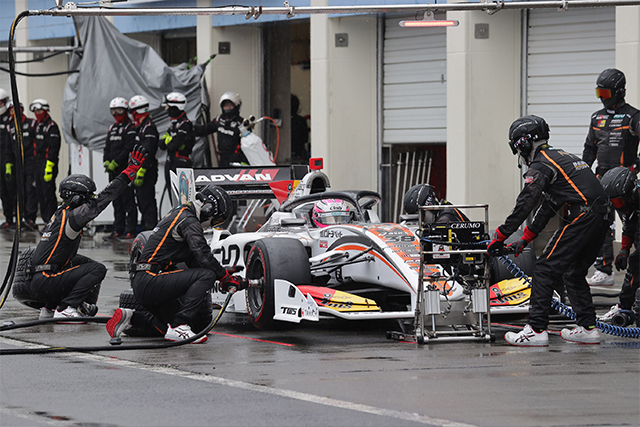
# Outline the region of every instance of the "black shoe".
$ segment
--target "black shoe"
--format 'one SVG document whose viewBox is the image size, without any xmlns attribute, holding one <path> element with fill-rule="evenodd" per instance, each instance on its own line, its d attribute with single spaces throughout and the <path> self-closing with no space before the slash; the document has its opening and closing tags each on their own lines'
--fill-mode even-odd
<svg viewBox="0 0 640 427">
<path fill-rule="evenodd" d="M 103 237 L 103 241 L 104 239 L 105 241 L 118 239 L 121 235 L 120 233 L 113 232 L 108 235 Z"/>
<path fill-rule="evenodd" d="M 30 231 L 38 231 L 38 227 L 33 220 L 25 220 L 23 223 L 23 227 Z"/>
<path fill-rule="evenodd" d="M 94 304 L 90 304 L 85 302 L 82 302 L 78 308 L 78 310 L 83 316 L 88 317 L 93 317 L 97 314 L 98 310 L 98 306 Z"/>
<path fill-rule="evenodd" d="M 13 222 L 9 222 L 5 221 L 4 223 L 0 225 L 0 229 L 4 230 L 7 229 L 13 229 L 15 228 L 15 224 Z"/>
<path fill-rule="evenodd" d="M 131 240 L 135 238 L 137 236 L 133 233 L 127 233 L 121 236 L 120 235 L 120 239 L 125 240 Z"/>
</svg>

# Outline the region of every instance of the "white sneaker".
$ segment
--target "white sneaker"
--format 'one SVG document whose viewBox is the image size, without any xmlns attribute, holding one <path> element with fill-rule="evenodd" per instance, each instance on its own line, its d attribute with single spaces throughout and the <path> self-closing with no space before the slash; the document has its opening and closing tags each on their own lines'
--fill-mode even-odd
<svg viewBox="0 0 640 427">
<path fill-rule="evenodd" d="M 184 324 L 173 328 L 169 324 L 167 331 L 165 335 L 165 339 L 171 341 L 181 341 L 189 339 L 196 335 L 191 329 L 189 325 Z M 198 339 L 192 342 L 194 344 L 207 342 L 207 338 L 206 334 Z"/>
<path fill-rule="evenodd" d="M 68 307 L 62 311 L 58 311 L 57 308 L 53 316 L 53 318 L 65 318 L 76 317 L 80 317 L 82 316 L 78 313 L 77 309 L 70 307 Z"/>
<path fill-rule="evenodd" d="M 525 346 L 529 347 L 538 346 L 548 346 L 548 334 L 546 330 L 539 333 L 535 332 L 530 325 L 527 324 L 522 331 L 517 333 L 513 332 L 507 332 L 504 337 L 507 342 L 512 345 L 517 346 Z"/>
<path fill-rule="evenodd" d="M 587 283 L 591 286 L 610 286 L 614 285 L 614 273 L 609 274 L 596 270 L 593 276 L 587 279 Z"/>
<path fill-rule="evenodd" d="M 40 311 L 39 318 L 39 320 L 44 320 L 49 319 L 54 317 L 54 311 L 52 310 L 47 309 L 46 307 L 42 307 Z"/>
<path fill-rule="evenodd" d="M 114 314 L 111 319 L 107 322 L 106 327 L 107 331 L 112 338 L 120 337 L 121 334 L 132 327 L 131 319 L 132 319 L 134 313 L 134 309 L 119 308 L 115 310 Z"/>
<path fill-rule="evenodd" d="M 616 305 L 612 306 L 610 310 L 606 313 L 598 318 L 599 321 L 606 322 L 610 323 L 615 315 L 617 315 L 621 310 L 621 309 L 617 303 Z"/>
<path fill-rule="evenodd" d="M 561 333 L 561 337 L 567 341 L 582 344 L 600 344 L 600 331 L 596 328 L 590 330 L 586 330 L 583 326 L 579 326 L 572 329 L 562 329 Z"/>
</svg>

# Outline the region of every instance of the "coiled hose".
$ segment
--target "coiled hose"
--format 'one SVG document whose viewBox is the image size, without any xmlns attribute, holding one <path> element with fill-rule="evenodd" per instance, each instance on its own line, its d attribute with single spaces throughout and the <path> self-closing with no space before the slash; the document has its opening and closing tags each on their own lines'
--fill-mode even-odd
<svg viewBox="0 0 640 427">
<path fill-rule="evenodd" d="M 596 327 L 604 333 L 611 335 L 629 338 L 640 338 L 640 328 L 634 327 L 622 327 L 601 322 L 596 320 Z M 505 255 L 501 255 L 498 259 L 507 266 L 507 269 L 517 278 L 522 278 L 531 287 L 531 279 L 511 260 Z M 559 313 L 572 320 L 576 320 L 577 315 L 572 309 L 555 298 L 552 298 L 551 307 Z"/>
</svg>

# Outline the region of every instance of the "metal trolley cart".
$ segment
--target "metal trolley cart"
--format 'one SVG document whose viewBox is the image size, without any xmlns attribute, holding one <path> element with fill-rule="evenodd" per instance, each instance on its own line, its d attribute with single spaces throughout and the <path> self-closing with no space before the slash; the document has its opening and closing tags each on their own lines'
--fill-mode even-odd
<svg viewBox="0 0 640 427">
<path fill-rule="evenodd" d="M 488 223 L 488 205 L 444 205 L 421 207 L 419 213 L 419 227 L 417 233 L 420 239 L 420 265 L 419 282 L 414 323 L 414 337 L 401 333 L 391 333 L 391 338 L 402 339 L 413 339 L 420 344 L 427 342 L 471 340 L 484 341 L 495 341 L 495 337 L 491 332 L 489 298 L 489 267 L 486 246 Z M 484 209 L 484 221 L 475 221 L 440 223 L 432 223 L 429 219 L 433 218 L 434 211 L 446 209 Z M 448 300 L 447 294 L 453 280 L 463 286 L 464 298 L 455 300 Z M 442 268 L 434 268 L 437 264 Z"/>
</svg>

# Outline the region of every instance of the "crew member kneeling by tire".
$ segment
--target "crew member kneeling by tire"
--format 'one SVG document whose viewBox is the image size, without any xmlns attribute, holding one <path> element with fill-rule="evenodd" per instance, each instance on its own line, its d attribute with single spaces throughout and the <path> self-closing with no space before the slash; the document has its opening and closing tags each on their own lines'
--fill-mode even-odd
<svg viewBox="0 0 640 427">
<path fill-rule="evenodd" d="M 137 301 L 156 317 L 152 321 L 155 327 L 165 335 L 165 340 L 178 341 L 189 339 L 195 335 L 190 326 L 206 296 L 207 291 L 213 288 L 216 280 L 220 281 L 221 290 L 227 291 L 229 287 L 244 288 L 243 277 L 230 275 L 213 256 L 205 238 L 203 227 L 219 225 L 228 219 L 233 211 L 231 199 L 223 189 L 213 185 L 209 185 L 196 194 L 196 200 L 182 205 L 172 210 L 158 223 L 143 250 L 138 262 L 132 266 L 132 288 Z M 147 320 L 130 309 L 118 308 L 107 324 L 107 330 L 112 338 L 118 337 L 132 326 L 141 326 Z M 175 265 L 184 262 L 191 268 L 176 269 Z M 206 335 L 192 343 L 201 343 L 207 340 Z"/>
<path fill-rule="evenodd" d="M 41 239 L 34 252 L 32 259 L 32 277 L 29 284 L 32 294 L 38 299 L 45 301 L 45 305 L 41 310 L 40 319 L 55 318 L 81 317 L 77 309 L 98 284 L 100 284 L 106 275 L 106 267 L 102 264 L 77 254 L 84 226 L 99 215 L 106 207 L 122 193 L 135 177 L 138 170 L 144 161 L 146 153 L 139 146 L 134 148 L 129 157 L 128 167 L 95 196 L 96 187 L 94 182 L 86 175 L 74 174 L 62 180 L 59 189 L 63 203 L 55 212 L 45 228 Z"/>
</svg>

